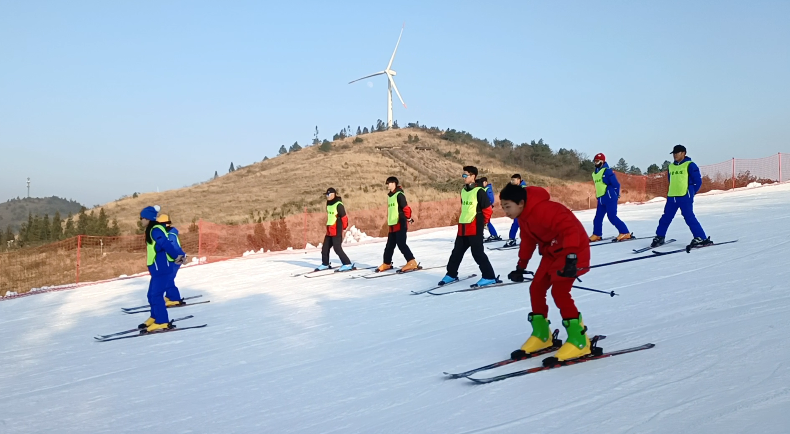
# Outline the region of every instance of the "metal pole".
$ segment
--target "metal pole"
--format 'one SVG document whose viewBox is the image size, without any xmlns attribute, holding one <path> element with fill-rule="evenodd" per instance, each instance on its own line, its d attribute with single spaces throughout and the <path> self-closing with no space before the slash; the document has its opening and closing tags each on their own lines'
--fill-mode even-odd
<svg viewBox="0 0 790 434">
<path fill-rule="evenodd" d="M 781 154 L 782 156 L 781 152 L 778 153 L 779 165 L 779 183 L 783 182 L 782 181 L 782 175 Z"/>
<path fill-rule="evenodd" d="M 202 227 L 202 219 L 200 219 L 198 223 L 198 233 L 199 237 L 198 246 L 198 263 L 200 263 L 202 256 L 202 232 L 203 234 Z"/>
<path fill-rule="evenodd" d="M 737 188 L 735 186 L 736 177 L 735 179 L 735 158 L 733 158 L 732 161 L 732 187 L 733 189 Z"/>
<path fill-rule="evenodd" d="M 307 207 L 304 207 L 304 221 L 303 225 L 304 241 L 304 247 L 306 250 L 307 246 Z"/>
<path fill-rule="evenodd" d="M 76 272 L 76 282 L 74 283 L 79 284 L 80 267 L 81 251 L 81 247 L 82 235 L 78 235 L 77 257 Z"/>
</svg>

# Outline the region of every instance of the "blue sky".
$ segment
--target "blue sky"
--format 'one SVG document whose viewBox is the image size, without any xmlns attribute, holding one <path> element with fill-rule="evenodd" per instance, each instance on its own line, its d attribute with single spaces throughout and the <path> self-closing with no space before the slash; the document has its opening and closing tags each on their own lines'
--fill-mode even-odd
<svg viewBox="0 0 790 434">
<path fill-rule="evenodd" d="M 395 118 L 403 125 L 410 122 L 467 130 L 480 138 L 507 138 L 517 143 L 542 138 L 554 148 L 574 148 L 591 155 L 603 151 L 611 161 L 621 157 L 643 169 L 668 158 L 673 144 L 683 143 L 698 164 L 715 163 L 732 157 L 751 158 L 790 150 L 790 1 L 536 2 L 434 2 L 400 1 L 392 4 L 350 1 L 335 6 L 327 2 L 212 2 L 0 1 L 0 150 L 5 161 L 0 174 L 0 200 L 25 195 L 25 177 L 33 178 L 33 196 L 58 195 L 94 205 L 137 191 L 178 188 L 227 172 L 230 162 L 247 165 L 275 155 L 281 145 L 310 142 L 316 125 L 324 139 L 346 126 L 370 125 L 386 117 L 386 82 L 382 76 L 348 86 L 349 81 L 385 68 L 403 22 L 407 23 L 395 62 L 396 82 L 409 108 L 394 105 Z M 309 173 L 293 178 L 271 182 L 304 182 Z"/>
</svg>

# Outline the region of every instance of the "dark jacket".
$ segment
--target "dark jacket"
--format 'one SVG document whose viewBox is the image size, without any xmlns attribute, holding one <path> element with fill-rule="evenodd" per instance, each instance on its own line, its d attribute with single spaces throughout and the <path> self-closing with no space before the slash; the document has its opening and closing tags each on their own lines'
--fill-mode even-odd
<svg viewBox="0 0 790 434">
<path fill-rule="evenodd" d="M 401 191 L 397 198 L 399 218 L 398 223 L 389 226 L 389 232 L 397 232 L 403 229 L 408 229 L 408 221 L 412 215 L 412 211 L 408 204 L 404 193 L 402 187 L 398 186 L 394 192 L 388 192 L 388 197 L 391 197 Z"/>
<path fill-rule="evenodd" d="M 347 229 L 348 225 L 348 218 L 343 204 L 341 203 L 337 208 L 337 222 L 333 225 L 327 225 L 327 231 L 326 235 L 332 237 L 339 235 L 342 235 L 343 230 Z M 327 206 L 330 206 L 338 202 L 342 202 L 342 197 L 337 196 L 330 201 L 327 201 Z"/>
</svg>

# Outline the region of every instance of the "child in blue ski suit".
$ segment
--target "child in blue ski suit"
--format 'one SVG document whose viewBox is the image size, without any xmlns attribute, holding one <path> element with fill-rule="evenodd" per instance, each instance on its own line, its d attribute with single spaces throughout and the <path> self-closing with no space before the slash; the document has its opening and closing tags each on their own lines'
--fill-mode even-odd
<svg viewBox="0 0 790 434">
<path fill-rule="evenodd" d="M 693 211 L 694 196 L 702 186 L 702 179 L 699 167 L 686 156 L 686 147 L 677 144 L 673 149 L 672 153 L 675 161 L 668 168 L 669 189 L 663 215 L 660 219 L 651 247 L 657 247 L 664 244 L 667 230 L 679 208 L 694 237 L 688 247 L 692 248 L 703 247 L 714 243 L 706 235 L 701 225 L 698 221 Z"/>
<path fill-rule="evenodd" d="M 173 276 L 172 285 L 168 287 L 165 293 L 165 298 L 166 306 L 168 307 L 185 304 L 175 283 L 175 279 L 180 268 L 181 264 L 173 263 L 170 264 L 173 271 Z M 181 248 L 180 241 L 178 237 L 179 231 L 174 227 L 173 227 L 169 217 L 167 214 L 161 214 L 157 219 L 158 222 L 164 225 L 167 231 L 168 240 L 176 247 Z"/>
<path fill-rule="evenodd" d="M 516 237 L 519 227 L 518 219 L 514 219 L 511 226 L 509 233 L 509 239 L 504 246 L 509 247 L 515 246 L 517 242 Z M 511 178 L 511 184 L 515 185 L 519 185 L 524 188 L 528 187 L 527 186 L 526 182 L 522 179 L 520 174 L 514 174 Z"/>
<path fill-rule="evenodd" d="M 487 193 L 490 202 L 493 208 L 495 202 L 495 195 L 493 189 L 493 184 L 489 183 L 486 177 L 481 177 L 480 180 Z M 492 223 L 489 221 L 487 225 L 490 235 L 486 240 L 486 242 L 495 241 L 501 241 L 501 239 Z"/>
<path fill-rule="evenodd" d="M 165 291 L 173 284 L 173 264 L 184 264 L 186 256 L 181 248 L 173 245 L 168 238 L 166 228 L 156 221 L 159 207 L 148 207 L 143 209 L 140 214 L 140 219 L 146 227 L 145 236 L 147 251 L 147 265 L 151 278 L 147 296 L 151 309 L 151 317 L 144 323 L 140 325 L 141 329 L 147 332 L 152 332 L 175 327 L 170 323 L 164 298 Z M 171 261 L 168 257 L 175 258 Z"/>
<path fill-rule="evenodd" d="M 617 215 L 617 208 L 620 191 L 620 185 L 616 177 L 615 173 L 611 170 L 606 162 L 604 154 L 600 153 L 594 157 L 595 170 L 592 175 L 596 189 L 597 205 L 596 214 L 593 221 L 593 235 L 589 237 L 591 242 L 600 241 L 602 237 L 603 216 L 607 216 L 609 220 L 618 230 L 618 235 L 615 241 L 621 241 L 632 238 L 626 225 Z"/>
</svg>

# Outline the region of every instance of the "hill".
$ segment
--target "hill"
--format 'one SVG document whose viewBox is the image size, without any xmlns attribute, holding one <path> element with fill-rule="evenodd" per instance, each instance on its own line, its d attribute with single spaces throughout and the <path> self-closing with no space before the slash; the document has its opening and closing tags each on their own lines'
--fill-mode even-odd
<svg viewBox="0 0 790 434">
<path fill-rule="evenodd" d="M 320 146 L 311 146 L 250 165 L 213 180 L 195 186 L 158 193 L 145 193 L 103 205 L 109 216 L 117 219 L 123 232 L 130 233 L 136 229 L 139 210 L 148 205 L 159 204 L 171 217 L 176 225 L 183 225 L 200 218 L 219 223 L 244 223 L 260 217 L 265 220 L 302 212 L 305 207 L 311 212 L 322 211 L 325 200 L 323 193 L 330 186 L 338 189 L 348 209 L 357 210 L 383 206 L 386 189 L 384 182 L 388 176 L 397 176 L 404 185 L 411 201 L 433 201 L 455 197 L 460 187 L 463 165 L 474 165 L 498 187 L 503 186 L 513 173 L 522 173 L 531 185 L 561 184 L 566 182 L 549 176 L 538 175 L 497 155 L 495 148 L 478 139 L 460 140 L 456 136 L 448 137 L 439 129 L 403 128 L 344 138 L 324 145 L 327 152 L 322 151 Z"/>
<path fill-rule="evenodd" d="M 52 196 L 45 198 L 36 198 L 12 199 L 0 204 L 0 228 L 4 229 L 10 225 L 15 232 L 19 230 L 20 225 L 24 222 L 27 222 L 29 214 L 41 216 L 49 215 L 50 219 L 57 211 L 65 219 L 69 213 L 78 214 L 83 207 L 83 205 L 75 201 Z"/>
</svg>

